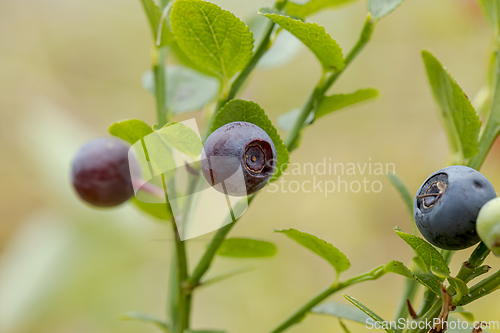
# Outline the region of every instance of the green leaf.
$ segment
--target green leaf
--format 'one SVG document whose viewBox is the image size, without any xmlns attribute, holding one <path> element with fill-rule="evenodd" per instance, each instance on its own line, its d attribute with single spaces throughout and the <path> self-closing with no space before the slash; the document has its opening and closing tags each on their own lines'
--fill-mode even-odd
<svg viewBox="0 0 500 333">
<path fill-rule="evenodd" d="M 441 117 L 449 138 L 453 153 L 460 153 L 465 158 L 470 158 L 478 153 L 478 137 L 481 124 L 477 115 L 471 103 L 463 91 L 453 77 L 449 74 L 438 60 L 429 52 L 423 50 L 422 55 L 426 68 L 428 77 L 436 100 L 439 105 Z"/>
<path fill-rule="evenodd" d="M 297 108 L 279 116 L 278 119 L 278 124 L 279 128 L 280 128 L 287 131 L 291 129 L 299 116 L 301 109 Z M 313 113 L 310 113 L 306 119 L 304 123 L 304 127 L 311 123 L 314 119 Z"/>
<path fill-rule="evenodd" d="M 321 102 L 317 110 L 315 115 L 315 119 L 317 119 L 328 114 L 338 110 L 352 105 L 361 102 L 374 98 L 378 96 L 378 91 L 372 88 L 366 89 L 361 89 L 353 93 L 347 94 L 338 94 L 325 97 Z"/>
<path fill-rule="evenodd" d="M 149 125 L 142 121 L 137 119 L 132 119 L 130 120 L 126 120 L 112 124 L 109 128 L 109 133 L 126 141 L 133 144 L 149 134 L 153 133 L 153 131 Z"/>
<path fill-rule="evenodd" d="M 313 235 L 290 228 L 291 229 L 275 230 L 275 232 L 282 233 L 312 251 L 326 260 L 331 264 L 337 273 L 337 279 L 339 274 L 350 268 L 350 262 L 344 254 L 331 244 Z"/>
<path fill-rule="evenodd" d="M 203 281 L 198 288 L 207 286 L 227 279 L 240 274 L 248 272 L 256 268 L 255 266 L 247 266 L 243 267 L 240 267 L 230 271 L 214 277 Z"/>
<path fill-rule="evenodd" d="M 286 13 L 290 16 L 292 16 L 304 18 L 325 9 L 330 9 L 339 7 L 353 2 L 357 0 L 309 0 L 308 2 L 301 4 L 294 3 L 292 2 L 288 2 L 285 8 Z"/>
<path fill-rule="evenodd" d="M 389 322 L 384 320 L 367 307 L 360 303 L 354 298 L 344 294 L 343 296 L 350 302 L 374 320 L 381 324 L 385 331 L 389 333 L 393 333 L 395 332 L 388 327 L 387 327 Z"/>
<path fill-rule="evenodd" d="M 460 301 L 462 297 L 470 292 L 470 291 L 466 284 L 460 279 L 450 276 L 450 274 L 442 271 L 439 269 L 434 267 L 432 270 L 433 274 L 442 278 L 446 278 L 450 284 L 455 290 L 456 294 L 453 299 L 453 301 L 455 304 Z"/>
<path fill-rule="evenodd" d="M 260 9 L 259 14 L 264 15 L 283 28 L 287 30 L 296 37 L 314 53 L 320 62 L 325 72 L 337 71 L 341 70 L 345 65 L 342 50 L 335 40 L 331 38 L 329 34 L 325 30 L 325 28 L 315 23 L 304 22 L 287 16 L 281 15 L 267 8 Z"/>
<path fill-rule="evenodd" d="M 200 73 L 194 70 L 184 66 L 174 65 L 167 68 L 165 72 L 168 80 L 165 91 L 166 95 L 166 107 L 175 114 L 180 114 L 186 112 L 199 110 L 207 104 L 215 99 L 219 91 L 220 84 L 218 80 L 212 77 Z M 152 72 L 148 71 L 143 75 L 142 80 L 144 88 L 155 95 L 155 80 Z"/>
<path fill-rule="evenodd" d="M 449 275 L 450 271 L 445 260 L 443 258 L 441 254 L 430 244 L 424 240 L 416 236 L 402 232 L 399 230 L 395 230 L 396 234 L 401 238 L 409 245 L 413 248 L 417 255 L 422 259 L 425 264 L 428 271 L 435 268 Z"/>
<path fill-rule="evenodd" d="M 192 129 L 184 124 L 180 123 L 170 123 L 157 132 L 161 138 L 161 140 L 173 149 L 193 157 L 200 155 L 203 147 L 203 143 L 197 133 Z"/>
<path fill-rule="evenodd" d="M 496 0 L 478 0 L 480 7 L 485 18 L 487 22 L 494 31 L 497 32 L 499 31 L 500 19 L 500 3 Z"/>
<path fill-rule="evenodd" d="M 387 15 L 396 9 L 403 1 L 404 0 L 368 0 L 368 9 L 372 16 L 375 20 L 379 20 Z"/>
<path fill-rule="evenodd" d="M 124 314 L 119 317 L 120 320 L 129 321 L 138 321 L 153 324 L 153 325 L 158 327 L 159 328 L 164 332 L 169 332 L 167 325 L 162 321 L 149 315 L 138 312 L 132 311 L 134 312 L 129 312 Z"/>
<path fill-rule="evenodd" d="M 287 149 L 276 130 L 267 116 L 264 110 L 256 103 L 249 101 L 235 99 L 228 102 L 225 105 L 217 114 L 214 120 L 212 127 L 211 132 L 226 124 L 237 121 L 242 121 L 251 123 L 256 125 L 263 129 L 269 136 L 272 140 L 277 150 L 277 160 L 276 169 L 272 181 L 276 180 L 287 167 L 289 160 L 289 154 Z"/>
<path fill-rule="evenodd" d="M 391 183 L 398 192 L 402 198 L 404 202 L 411 217 L 413 218 L 413 199 L 410 193 L 404 183 L 395 174 L 389 173 L 385 176 L 387 176 Z"/>
<path fill-rule="evenodd" d="M 132 197 L 132 203 L 142 211 L 156 218 L 164 221 L 168 221 L 171 219 L 172 215 L 171 211 L 167 208 L 165 203 L 151 203 L 139 201 L 136 197 Z"/>
<path fill-rule="evenodd" d="M 188 329 L 183 331 L 185 332 L 183 333 L 225 333 L 224 331 L 216 330 L 194 330 Z"/>
<path fill-rule="evenodd" d="M 439 295 L 441 290 L 441 286 L 440 286 L 439 281 L 435 276 L 430 273 L 422 274 L 423 273 L 412 272 L 400 261 L 393 260 L 384 267 L 384 271 L 387 273 L 394 273 L 417 281 L 426 287 L 430 289 Z"/>
<path fill-rule="evenodd" d="M 216 75 L 225 83 L 246 65 L 252 56 L 253 42 L 252 34 L 244 23 L 230 12 L 222 9 L 213 3 L 195 0 L 176 0 L 173 5 L 170 17 L 175 39 L 180 49 L 197 64 L 205 68 Z"/>
<path fill-rule="evenodd" d="M 217 74 L 209 70 L 204 67 L 199 65 L 192 60 L 179 48 L 178 44 L 174 41 L 169 47 L 169 51 L 171 51 L 171 54 L 175 56 L 176 60 L 181 64 L 203 74 L 216 78 L 220 81 L 220 80 Z"/>
<path fill-rule="evenodd" d="M 339 318 L 346 319 L 355 322 L 366 324 L 366 320 L 370 317 L 365 314 L 361 312 L 355 307 L 341 303 L 337 302 L 326 302 L 312 308 L 311 312 L 316 314 L 320 314 L 332 316 Z"/>
<path fill-rule="evenodd" d="M 226 238 L 220 247 L 217 253 L 220 256 L 236 258 L 254 258 L 271 257 L 277 254 L 277 249 L 275 245 L 269 242 L 265 241 L 247 238 Z"/>
<path fill-rule="evenodd" d="M 170 44 L 173 42 L 174 38 L 172 33 L 169 29 L 167 24 L 164 19 L 161 28 L 161 33 L 160 40 L 158 40 L 158 34 L 162 13 L 156 5 L 153 0 L 141 0 L 143 7 L 149 21 L 154 40 L 155 45 L 160 46 L 165 46 Z"/>
</svg>

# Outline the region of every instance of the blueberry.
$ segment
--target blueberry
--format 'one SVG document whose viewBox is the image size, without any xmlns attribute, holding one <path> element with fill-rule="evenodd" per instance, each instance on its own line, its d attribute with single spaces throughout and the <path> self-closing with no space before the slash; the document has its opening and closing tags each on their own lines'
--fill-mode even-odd
<svg viewBox="0 0 500 333">
<path fill-rule="evenodd" d="M 221 192 L 236 196 L 242 196 L 252 194 L 263 188 L 273 175 L 276 166 L 277 156 L 276 149 L 269 135 L 261 128 L 251 123 L 245 122 L 232 122 L 219 128 L 208 137 L 204 145 L 201 165 L 203 174 L 208 183 Z M 244 184 L 235 174 L 240 167 L 243 172 Z"/>
<path fill-rule="evenodd" d="M 477 232 L 480 238 L 485 244 L 496 256 L 500 256 L 500 196 L 499 198 L 495 198 L 487 202 L 481 209 L 477 218 Z"/>
<path fill-rule="evenodd" d="M 433 172 L 421 186 L 415 197 L 413 210 L 416 224 L 423 237 L 432 244 L 440 248 L 450 250 L 458 250 L 472 246 L 480 240 L 476 230 L 476 220 L 481 207 L 491 199 L 496 197 L 495 190 L 487 178 L 477 171 L 471 168 L 463 166 L 452 166 Z"/>
<path fill-rule="evenodd" d="M 72 182 L 75 189 L 79 196 L 85 201 L 92 205 L 102 207 L 107 207 L 116 206 L 130 199 L 134 193 L 129 169 L 128 152 L 129 148 L 120 140 L 109 138 L 99 138 L 89 142 L 80 148 L 75 157 L 72 164 Z"/>
</svg>

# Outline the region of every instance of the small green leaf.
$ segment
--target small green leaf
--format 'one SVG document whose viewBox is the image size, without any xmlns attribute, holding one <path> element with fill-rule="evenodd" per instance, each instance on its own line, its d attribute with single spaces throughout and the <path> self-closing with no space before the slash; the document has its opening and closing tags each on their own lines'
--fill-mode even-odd
<svg viewBox="0 0 500 333">
<path fill-rule="evenodd" d="M 272 140 L 277 150 L 277 160 L 275 172 L 271 181 L 276 180 L 287 167 L 289 160 L 289 154 L 287 149 L 276 130 L 267 116 L 264 110 L 256 103 L 249 101 L 235 99 L 228 102 L 225 105 L 217 114 L 214 120 L 211 132 L 226 124 L 237 121 L 242 121 L 252 123 L 263 129 L 269 136 Z"/>
<path fill-rule="evenodd" d="M 480 7 L 485 18 L 487 22 L 490 26 L 495 32 L 499 31 L 500 19 L 500 3 L 496 0 L 478 0 Z"/>
<path fill-rule="evenodd" d="M 368 9 L 372 16 L 375 20 L 379 20 L 387 15 L 396 9 L 403 1 L 404 0 L 368 0 Z"/>
<path fill-rule="evenodd" d="M 269 242 L 265 241 L 247 238 L 229 238 L 224 240 L 217 253 L 220 256 L 236 258 L 254 258 L 271 257 L 277 254 L 277 249 L 275 245 Z"/>
<path fill-rule="evenodd" d="M 455 304 L 460 301 L 462 297 L 470 292 L 470 291 L 466 284 L 460 279 L 450 276 L 450 274 L 442 271 L 435 267 L 433 268 L 432 269 L 432 273 L 437 276 L 442 278 L 446 278 L 450 284 L 455 290 L 456 294 L 453 299 L 453 301 Z"/>
<path fill-rule="evenodd" d="M 222 9 L 214 3 L 196 0 L 179 0 L 174 2 L 170 17 L 175 39 L 180 49 L 194 62 L 218 76 L 222 81 L 226 83 L 247 64 L 252 55 L 253 43 L 253 37 L 247 26 L 239 19 L 230 12 Z"/>
<path fill-rule="evenodd" d="M 225 333 L 224 331 L 216 330 L 203 330 L 205 329 L 199 330 L 194 330 L 188 329 L 183 331 L 185 332 L 183 333 Z"/>
<path fill-rule="evenodd" d="M 160 39 L 158 45 L 158 32 L 160 27 L 160 23 L 162 15 L 162 13 L 156 5 L 153 0 L 141 0 L 143 7 L 149 21 L 154 40 L 155 45 L 160 46 L 165 46 L 170 44 L 173 42 L 174 38 L 172 33 L 169 29 L 167 24 L 164 19 L 161 28 L 161 34 Z"/>
<path fill-rule="evenodd" d="M 188 155 L 194 157 L 200 155 L 203 147 L 202 141 L 196 132 L 192 129 L 184 124 L 180 123 L 169 123 L 159 131 L 157 131 L 161 139 L 167 146 L 180 152 Z"/>
<path fill-rule="evenodd" d="M 126 141 L 131 144 L 135 143 L 144 137 L 153 132 L 153 131 L 149 125 L 142 121 L 137 119 L 133 119 L 129 120 L 126 120 L 112 124 L 109 128 L 109 133 Z"/>
<path fill-rule="evenodd" d="M 448 135 L 453 153 L 459 153 L 465 158 L 470 158 L 478 153 L 478 137 L 481 124 L 479 118 L 470 101 L 456 81 L 445 69 L 441 63 L 428 51 L 423 51 L 422 56 L 426 67 L 427 73 L 434 96 L 440 108 L 440 115 Z"/>
<path fill-rule="evenodd" d="M 240 274 L 248 272 L 256 268 L 255 266 L 246 266 L 244 267 L 240 267 L 230 271 L 206 280 L 202 281 L 199 287 L 198 288 L 207 286 L 227 279 Z"/>
<path fill-rule="evenodd" d="M 435 276 L 430 273 L 422 274 L 423 273 L 412 272 L 400 261 L 393 260 L 385 266 L 384 271 L 388 273 L 394 273 L 417 281 L 426 287 L 439 294 L 441 289 L 439 281 Z"/>
<path fill-rule="evenodd" d="M 126 313 L 120 316 L 119 318 L 120 320 L 129 321 L 138 321 L 153 324 L 153 325 L 158 327 L 159 328 L 164 332 L 169 332 L 167 325 L 162 321 L 149 315 L 138 312 L 133 311 L 133 312 Z"/>
<path fill-rule="evenodd" d="M 389 326 L 389 322 L 384 320 L 367 307 L 360 303 L 354 298 L 350 296 L 344 294 L 343 296 L 350 302 L 374 320 L 381 324 L 383 329 L 387 332 L 390 333 L 394 333 L 394 331 L 387 326 Z"/>
<path fill-rule="evenodd" d="M 361 312 L 355 307 L 341 303 L 337 302 L 326 302 L 312 308 L 311 312 L 316 314 L 320 314 L 327 315 L 349 320 L 350 321 L 366 324 L 366 320 L 370 317 L 365 314 Z"/>
<path fill-rule="evenodd" d="M 395 230 L 396 234 L 401 238 L 409 245 L 413 248 L 417 255 L 422 259 L 425 264 L 428 271 L 434 268 L 438 269 L 443 272 L 449 275 L 450 271 L 445 261 L 440 253 L 430 244 L 424 240 L 416 236 L 399 231 L 400 230 Z"/>
<path fill-rule="evenodd" d="M 328 9 L 333 9 L 353 2 L 357 0 L 310 0 L 305 3 L 299 4 L 292 2 L 288 2 L 285 8 L 286 13 L 290 16 L 292 16 L 304 18 L 311 15 L 323 10 Z"/>
<path fill-rule="evenodd" d="M 280 128 L 287 131 L 291 129 L 299 116 L 300 112 L 300 109 L 294 109 L 292 110 L 279 116 L 278 119 L 278 124 L 279 128 Z M 304 123 L 304 127 L 310 124 L 314 119 L 313 113 L 310 113 L 306 119 Z"/>
<path fill-rule="evenodd" d="M 164 221 L 168 221 L 171 219 L 172 215 L 171 211 L 167 207 L 165 203 L 153 203 L 143 202 L 139 200 L 135 197 L 132 198 L 132 203 L 142 211 L 156 218 Z"/>
<path fill-rule="evenodd" d="M 347 94 L 338 94 L 325 97 L 321 102 L 317 110 L 315 115 L 315 119 L 317 119 L 328 114 L 338 110 L 352 105 L 361 102 L 374 98 L 378 96 L 378 91 L 372 88 L 366 89 L 361 89 L 353 93 Z"/>
<path fill-rule="evenodd" d="M 168 79 L 168 83 L 166 86 L 166 107 L 175 114 L 179 114 L 191 111 L 196 111 L 204 107 L 205 105 L 214 100 L 218 93 L 220 84 L 218 80 L 212 77 L 200 73 L 185 66 L 173 65 L 166 68 L 166 76 Z M 155 83 L 153 73 L 149 71 L 143 75 L 142 80 L 144 88 L 155 95 Z"/>
<path fill-rule="evenodd" d="M 401 179 L 394 174 L 390 173 L 389 173 L 385 176 L 387 176 L 391 183 L 398 192 L 402 198 L 412 219 L 413 219 L 413 199 L 410 193 L 405 185 L 401 180 Z"/>
<path fill-rule="evenodd" d="M 324 28 L 315 23 L 304 22 L 287 16 L 281 15 L 267 8 L 259 9 L 259 14 L 264 15 L 283 28 L 287 30 L 296 37 L 310 49 L 316 56 L 326 72 L 339 71 L 345 66 L 342 50 L 335 40 L 331 38 Z"/>
<path fill-rule="evenodd" d="M 337 279 L 339 274 L 350 268 L 350 262 L 344 254 L 331 244 L 313 235 L 290 228 L 291 229 L 275 230 L 275 232 L 282 233 L 312 251 L 326 260 L 331 264 L 337 273 Z"/>
</svg>

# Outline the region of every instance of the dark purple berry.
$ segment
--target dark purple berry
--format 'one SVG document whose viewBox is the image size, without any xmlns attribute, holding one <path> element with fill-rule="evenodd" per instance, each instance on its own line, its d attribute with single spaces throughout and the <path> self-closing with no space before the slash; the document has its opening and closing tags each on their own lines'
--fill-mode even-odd
<svg viewBox="0 0 500 333">
<path fill-rule="evenodd" d="M 476 222 L 478 214 L 482 206 L 491 199 L 496 197 L 495 190 L 487 178 L 477 171 L 471 168 L 463 166 L 451 166 L 435 172 L 421 185 L 415 197 L 413 210 L 416 224 L 420 232 L 428 242 L 440 248 L 450 250 L 457 250 L 466 248 L 476 244 L 480 240 L 476 230 Z"/>
<path fill-rule="evenodd" d="M 233 122 L 220 127 L 209 136 L 204 145 L 201 164 L 203 174 L 208 183 L 221 192 L 236 196 L 241 196 L 253 194 L 264 187 L 272 176 L 276 167 L 277 157 L 276 149 L 269 135 L 261 128 L 251 123 L 245 122 Z M 244 178 L 244 184 L 236 173 L 241 168 Z"/>
<path fill-rule="evenodd" d="M 99 138 L 89 142 L 80 148 L 75 157 L 72 164 L 72 183 L 78 194 L 82 199 L 92 205 L 102 207 L 109 207 L 116 206 L 130 199 L 134 193 L 132 184 L 128 158 L 128 153 L 129 149 L 122 141 L 111 138 Z"/>
</svg>

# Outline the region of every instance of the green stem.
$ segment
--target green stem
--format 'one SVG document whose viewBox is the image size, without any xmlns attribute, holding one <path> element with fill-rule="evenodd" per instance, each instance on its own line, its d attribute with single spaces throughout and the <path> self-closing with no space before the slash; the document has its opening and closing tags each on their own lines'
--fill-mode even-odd
<svg viewBox="0 0 500 333">
<path fill-rule="evenodd" d="M 437 299 L 437 295 L 430 289 L 426 289 L 420 308 L 417 314 L 417 315 L 420 319 L 424 314 L 428 312 L 428 311 Z"/>
<path fill-rule="evenodd" d="M 184 333 L 185 329 L 189 328 L 190 306 L 190 295 L 182 287 L 187 278 L 188 274 L 187 258 L 185 244 L 180 238 L 177 226 L 173 218 L 171 222 L 175 247 L 175 257 L 176 269 L 172 271 L 177 275 L 171 277 L 176 284 L 171 290 L 177 293 L 174 295 L 170 295 L 170 297 L 175 297 L 176 304 L 170 304 L 170 314 L 175 314 L 175 318 L 171 318 L 172 322 L 171 324 L 173 333 Z M 162 183 L 165 193 L 165 199 L 168 203 L 167 186 L 164 175 L 162 173 Z"/>
<path fill-rule="evenodd" d="M 187 281 L 185 285 L 186 289 L 192 290 L 199 286 L 200 281 L 205 274 L 208 270 L 219 248 L 227 235 L 232 228 L 236 224 L 233 222 L 226 225 L 218 230 L 215 235 L 212 239 L 208 247 L 205 251 L 202 257 L 195 268 L 193 272 Z M 255 196 L 256 195 L 248 196 L 248 204 L 249 206 Z M 226 219 L 231 219 L 230 215 Z"/>
<path fill-rule="evenodd" d="M 439 316 L 442 306 L 441 299 L 437 299 L 432 306 L 419 321 L 420 322 L 424 321 L 425 322 L 431 321 L 435 318 Z M 428 329 L 426 328 L 419 329 L 418 326 L 416 328 L 407 330 L 407 333 L 423 333 L 428 331 Z"/>
<path fill-rule="evenodd" d="M 480 243 L 475 249 L 470 256 L 468 260 L 463 263 L 456 277 L 466 283 L 470 281 L 473 276 L 477 274 L 477 270 L 482 264 L 490 252 L 491 252 L 483 242 Z"/>
<path fill-rule="evenodd" d="M 472 302 L 493 292 L 496 290 L 500 289 L 500 271 L 498 271 L 478 283 L 470 288 L 470 293 L 463 297 L 457 305 L 463 306 Z"/>
<path fill-rule="evenodd" d="M 315 306 L 333 294 L 341 290 L 358 283 L 370 280 L 376 280 L 385 274 L 384 269 L 384 265 L 377 267 L 366 273 L 356 276 L 345 281 L 336 283 L 329 287 L 323 290 L 300 307 L 281 324 L 270 332 L 275 333 L 283 332 L 291 326 L 301 321 L 307 313 Z"/>
<path fill-rule="evenodd" d="M 153 52 L 153 69 L 152 67 L 155 83 L 155 95 L 157 115 L 157 122 L 158 120 L 157 128 L 163 127 L 168 121 L 168 111 L 166 105 L 166 87 L 167 83 L 165 71 L 165 66 L 167 50 L 165 46 L 160 48 L 155 48 Z"/>
</svg>

